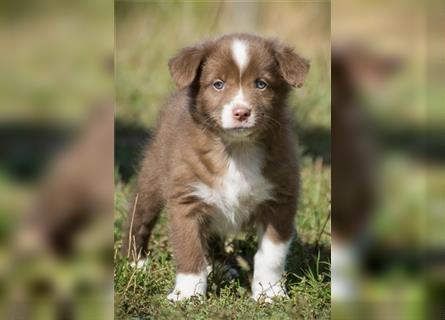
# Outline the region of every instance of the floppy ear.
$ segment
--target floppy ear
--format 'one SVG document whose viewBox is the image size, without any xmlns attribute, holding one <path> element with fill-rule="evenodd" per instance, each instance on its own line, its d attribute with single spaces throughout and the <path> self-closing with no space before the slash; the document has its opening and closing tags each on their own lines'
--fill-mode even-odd
<svg viewBox="0 0 445 320">
<path fill-rule="evenodd" d="M 295 53 L 293 49 L 278 43 L 275 43 L 275 56 L 278 63 L 281 74 L 285 81 L 290 85 L 294 87 L 301 87 L 303 84 L 307 74 L 309 70 L 309 61 Z"/>
<path fill-rule="evenodd" d="M 170 59 L 168 64 L 169 66 L 170 73 L 177 87 L 180 89 L 184 88 L 190 85 L 196 77 L 198 69 L 200 65 L 203 60 L 206 53 L 206 49 L 204 45 L 198 45 L 193 47 L 187 47 L 183 49 L 174 57 Z"/>
</svg>

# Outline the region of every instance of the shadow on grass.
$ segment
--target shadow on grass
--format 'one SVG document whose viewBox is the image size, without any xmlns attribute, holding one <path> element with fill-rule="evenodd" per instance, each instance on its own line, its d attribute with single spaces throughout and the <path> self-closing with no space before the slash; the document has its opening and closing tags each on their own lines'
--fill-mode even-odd
<svg viewBox="0 0 445 320">
<path fill-rule="evenodd" d="M 140 162 L 142 160 L 145 146 L 150 141 L 151 135 L 151 131 L 147 128 L 137 124 L 124 121 L 120 119 L 116 119 L 115 124 L 115 167 L 118 171 L 119 175 L 123 182 L 127 183 L 136 172 Z"/>
<path fill-rule="evenodd" d="M 305 276 L 310 272 L 315 275 L 330 275 L 330 268 L 331 250 L 330 246 L 308 243 L 303 243 L 296 239 L 295 239 L 292 244 L 288 258 L 286 270 L 288 274 L 287 280 L 287 284 L 290 285 L 300 281 L 301 278 Z M 330 277 L 324 277 L 322 282 L 330 282 Z"/>
<path fill-rule="evenodd" d="M 253 275 L 254 265 L 254 256 L 257 250 L 258 244 L 256 237 L 252 233 L 248 233 L 245 239 L 235 239 L 230 243 L 233 250 L 233 254 L 222 253 L 221 247 L 218 248 L 219 252 L 213 252 L 213 270 L 209 277 L 209 289 L 218 295 L 222 289 L 230 287 L 231 278 L 227 277 L 228 273 L 228 266 L 232 269 L 231 275 L 235 269 L 237 275 L 233 278 L 240 286 L 246 290 L 250 290 Z M 331 250 L 329 245 L 322 245 L 303 243 L 296 237 L 291 245 L 287 260 L 285 271 L 287 275 L 286 280 L 286 285 L 289 291 L 290 288 L 298 283 L 310 273 L 325 282 L 330 282 L 330 258 Z M 215 250 L 216 245 L 212 245 L 212 250 Z"/>
</svg>

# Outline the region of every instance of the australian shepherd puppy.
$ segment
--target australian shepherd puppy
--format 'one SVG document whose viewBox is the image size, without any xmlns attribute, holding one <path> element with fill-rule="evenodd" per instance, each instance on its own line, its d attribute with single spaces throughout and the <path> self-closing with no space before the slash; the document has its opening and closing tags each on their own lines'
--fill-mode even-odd
<svg viewBox="0 0 445 320">
<path fill-rule="evenodd" d="M 292 87 L 301 87 L 309 69 L 308 62 L 288 47 L 275 40 L 248 34 L 230 34 L 183 49 L 169 61 L 169 69 L 178 89 L 171 97 L 162 110 L 159 125 L 148 149 L 139 174 L 136 195 L 129 212 L 127 232 L 123 248 L 125 254 L 132 250 L 141 260 L 146 256 L 147 244 L 151 232 L 162 209 L 168 213 L 171 240 L 177 269 L 175 287 L 167 297 L 171 300 L 181 300 L 192 296 L 205 294 L 207 285 L 207 270 L 209 251 L 208 240 L 214 235 L 223 236 L 236 233 L 251 225 L 257 226 L 259 236 L 259 247 L 254 259 L 254 272 L 251 295 L 255 299 L 286 295 L 281 280 L 291 239 L 293 235 L 298 192 L 298 167 L 291 115 L 286 104 L 286 99 Z"/>
</svg>

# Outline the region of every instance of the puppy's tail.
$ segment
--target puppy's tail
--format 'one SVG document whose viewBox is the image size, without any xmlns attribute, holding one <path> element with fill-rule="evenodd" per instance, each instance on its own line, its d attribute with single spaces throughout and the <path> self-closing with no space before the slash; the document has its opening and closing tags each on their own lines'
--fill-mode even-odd
<svg viewBox="0 0 445 320">
<path fill-rule="evenodd" d="M 145 258 L 147 254 L 147 245 L 153 229 L 157 222 L 163 207 L 162 202 L 158 196 L 137 193 L 134 198 L 133 203 L 129 211 L 126 226 L 126 232 L 124 236 L 121 251 L 121 255 L 133 261 L 137 261 Z"/>
</svg>

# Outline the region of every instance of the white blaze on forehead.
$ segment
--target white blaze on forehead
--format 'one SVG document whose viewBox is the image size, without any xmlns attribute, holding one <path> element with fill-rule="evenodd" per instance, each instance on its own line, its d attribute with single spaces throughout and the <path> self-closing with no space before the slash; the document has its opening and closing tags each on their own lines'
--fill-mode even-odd
<svg viewBox="0 0 445 320">
<path fill-rule="evenodd" d="M 242 89 L 240 88 L 237 94 L 230 103 L 234 104 L 247 106 L 248 105 L 245 99 Z"/>
<path fill-rule="evenodd" d="M 232 54 L 235 61 L 241 73 L 244 70 L 247 64 L 249 59 L 248 52 L 248 46 L 246 42 L 238 39 L 237 39 L 233 41 L 231 49 L 232 49 Z"/>
<path fill-rule="evenodd" d="M 239 123 L 236 122 L 233 117 L 233 110 L 238 107 L 244 107 L 249 108 L 249 104 L 246 98 L 243 93 L 241 83 L 239 89 L 237 93 L 229 102 L 224 105 L 222 109 L 221 116 L 222 124 L 223 128 L 228 129 L 233 128 L 239 126 Z M 238 67 L 240 71 L 240 78 L 243 71 L 246 67 L 249 61 L 248 48 L 248 43 L 245 41 L 239 39 L 235 39 L 232 43 L 231 49 L 233 58 Z M 252 115 L 245 124 L 247 126 L 253 126 L 255 117 Z"/>
</svg>

